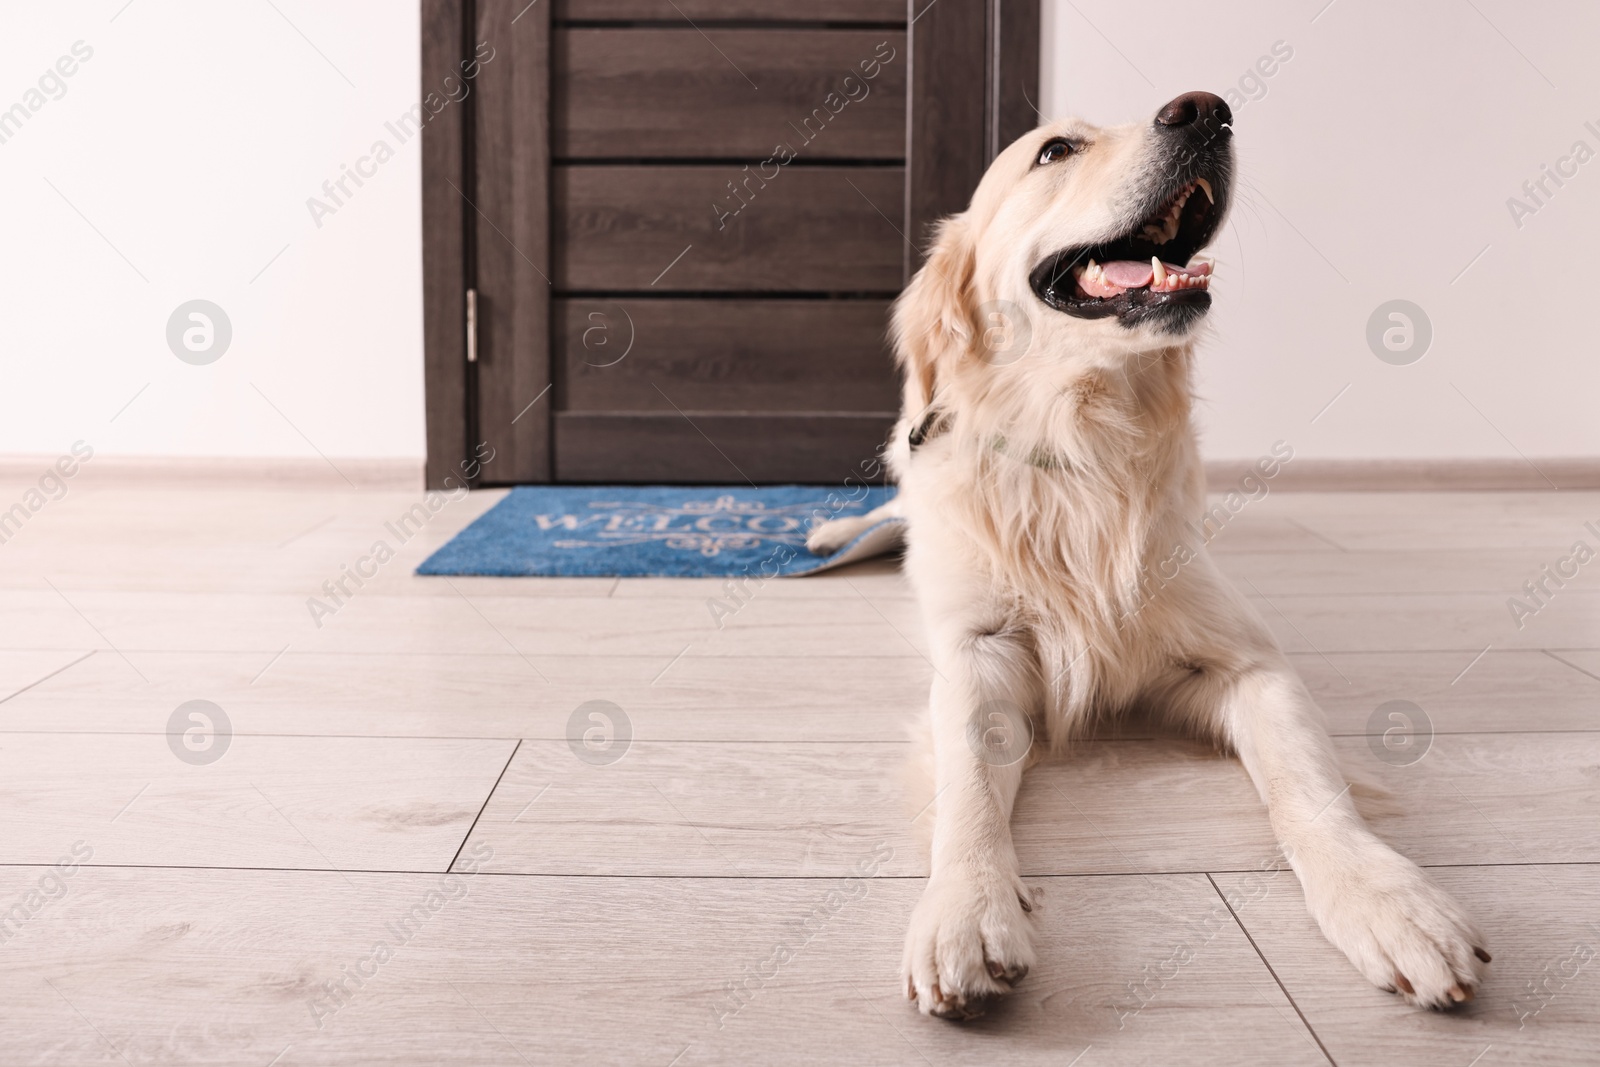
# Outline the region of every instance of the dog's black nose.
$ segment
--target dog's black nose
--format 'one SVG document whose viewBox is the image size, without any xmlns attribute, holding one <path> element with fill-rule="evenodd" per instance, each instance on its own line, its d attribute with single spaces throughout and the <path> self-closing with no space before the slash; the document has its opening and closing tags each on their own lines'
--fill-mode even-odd
<svg viewBox="0 0 1600 1067">
<path fill-rule="evenodd" d="M 1232 123 L 1231 109 L 1221 97 L 1211 93 L 1198 91 L 1180 95 L 1169 102 L 1156 114 L 1155 121 L 1162 126 L 1175 127 L 1194 125 L 1216 129 Z"/>
</svg>

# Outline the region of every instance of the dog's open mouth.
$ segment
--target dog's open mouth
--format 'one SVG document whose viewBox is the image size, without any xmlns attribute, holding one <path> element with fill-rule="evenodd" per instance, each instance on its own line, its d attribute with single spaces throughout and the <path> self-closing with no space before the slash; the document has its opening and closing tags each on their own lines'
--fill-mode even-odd
<svg viewBox="0 0 1600 1067">
<path fill-rule="evenodd" d="M 1129 326 L 1155 318 L 1173 318 L 1175 327 L 1198 317 L 1210 306 L 1211 263 L 1192 261 L 1213 237 L 1223 215 L 1223 184 L 1218 176 L 1192 178 L 1164 196 L 1157 207 L 1123 235 L 1101 244 L 1066 249 L 1044 259 L 1030 274 L 1033 289 L 1042 301 L 1056 310 L 1082 318 L 1116 317 Z"/>
</svg>

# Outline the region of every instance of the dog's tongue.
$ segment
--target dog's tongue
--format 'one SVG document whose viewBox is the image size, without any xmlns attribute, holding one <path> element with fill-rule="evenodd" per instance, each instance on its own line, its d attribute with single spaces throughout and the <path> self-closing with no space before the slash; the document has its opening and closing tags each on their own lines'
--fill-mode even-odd
<svg viewBox="0 0 1600 1067">
<path fill-rule="evenodd" d="M 1115 286 L 1125 289 L 1139 288 L 1149 285 L 1153 279 L 1153 265 L 1148 261 L 1130 261 L 1123 260 L 1101 263 L 1106 281 Z"/>
</svg>

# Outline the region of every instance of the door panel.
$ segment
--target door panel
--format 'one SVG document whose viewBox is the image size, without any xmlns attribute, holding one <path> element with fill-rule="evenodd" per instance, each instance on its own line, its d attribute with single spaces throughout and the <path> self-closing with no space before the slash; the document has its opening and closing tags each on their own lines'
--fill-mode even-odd
<svg viewBox="0 0 1600 1067">
<path fill-rule="evenodd" d="M 556 166 L 552 173 L 555 264 L 554 283 L 559 290 L 693 292 L 697 291 L 894 292 L 902 286 L 902 242 L 892 221 L 903 213 L 905 178 L 903 167 L 809 167 L 796 163 L 778 169 L 776 177 L 764 182 L 758 170 L 727 166 Z M 728 188 L 736 179 L 744 200 Z"/>
<path fill-rule="evenodd" d="M 898 405 L 896 382 L 884 369 L 892 364 L 884 333 L 890 304 L 884 300 L 630 299 L 574 298 L 555 300 L 553 350 L 559 365 L 557 407 L 569 412 L 673 412 L 673 403 L 685 410 L 892 412 Z"/>
<path fill-rule="evenodd" d="M 556 18 L 564 20 L 658 20 L 674 23 L 690 19 L 702 21 L 721 19 L 789 21 L 868 22 L 905 22 L 907 6 L 905 0 L 556 0 Z"/>
<path fill-rule="evenodd" d="M 901 161 L 905 152 L 906 36 L 903 31 L 712 29 L 701 33 L 685 23 L 679 27 L 557 29 L 554 38 L 554 151 L 557 159 L 728 158 L 756 161 L 772 156 L 777 145 L 789 144 L 802 159 L 844 158 Z M 708 42 L 725 61 L 709 53 Z"/>
<path fill-rule="evenodd" d="M 859 465 L 872 462 L 894 420 L 893 413 L 869 414 L 812 413 L 798 414 L 736 414 L 684 410 L 660 414 L 618 414 L 563 412 L 555 415 L 556 479 L 571 482 L 657 482 L 673 484 L 724 484 L 803 482 L 840 483 L 852 474 L 860 482 L 872 468 Z"/>
</svg>

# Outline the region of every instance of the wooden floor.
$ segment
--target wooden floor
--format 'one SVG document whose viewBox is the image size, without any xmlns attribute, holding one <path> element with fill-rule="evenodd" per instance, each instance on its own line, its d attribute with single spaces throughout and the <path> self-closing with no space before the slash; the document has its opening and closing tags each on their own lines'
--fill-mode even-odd
<svg viewBox="0 0 1600 1067">
<path fill-rule="evenodd" d="M 765 585 L 719 627 L 707 604 L 720 581 L 417 579 L 413 566 L 498 497 L 489 492 L 451 503 L 319 627 L 306 602 L 368 551 L 419 494 L 325 489 L 225 490 L 92 483 L 86 476 L 0 547 L 0 910 L 0 1063 L 97 1064 L 929 1064 L 1593 1065 L 1600 1054 L 1600 561 L 1589 564 L 1519 629 L 1506 600 L 1581 539 L 1600 548 L 1600 494 L 1285 494 L 1250 503 L 1213 543 L 1224 568 L 1259 604 L 1323 705 L 1349 773 L 1387 786 L 1395 802 L 1374 826 L 1468 904 L 1489 934 L 1495 965 L 1478 1001 L 1451 1015 L 1419 1013 L 1367 985 L 1312 926 L 1292 874 L 1273 871 L 1269 825 L 1240 766 L 1183 741 L 1129 732 L 1080 746 L 1071 763 L 1032 771 L 1019 799 L 1015 837 L 1027 879 L 1038 893 L 1039 966 L 995 1015 L 964 1027 L 917 1017 L 897 981 L 902 933 L 927 868 L 898 780 L 907 721 L 924 701 L 931 671 L 914 601 L 890 564 Z M 581 761 L 567 739 L 575 708 L 608 700 L 628 718 L 611 763 Z M 196 699 L 219 706 L 232 728 L 223 755 L 168 744 L 168 719 Z M 1389 700 L 1423 709 L 1411 748 L 1384 748 Z M 0 510 L 27 487 L 3 484 Z"/>
</svg>

